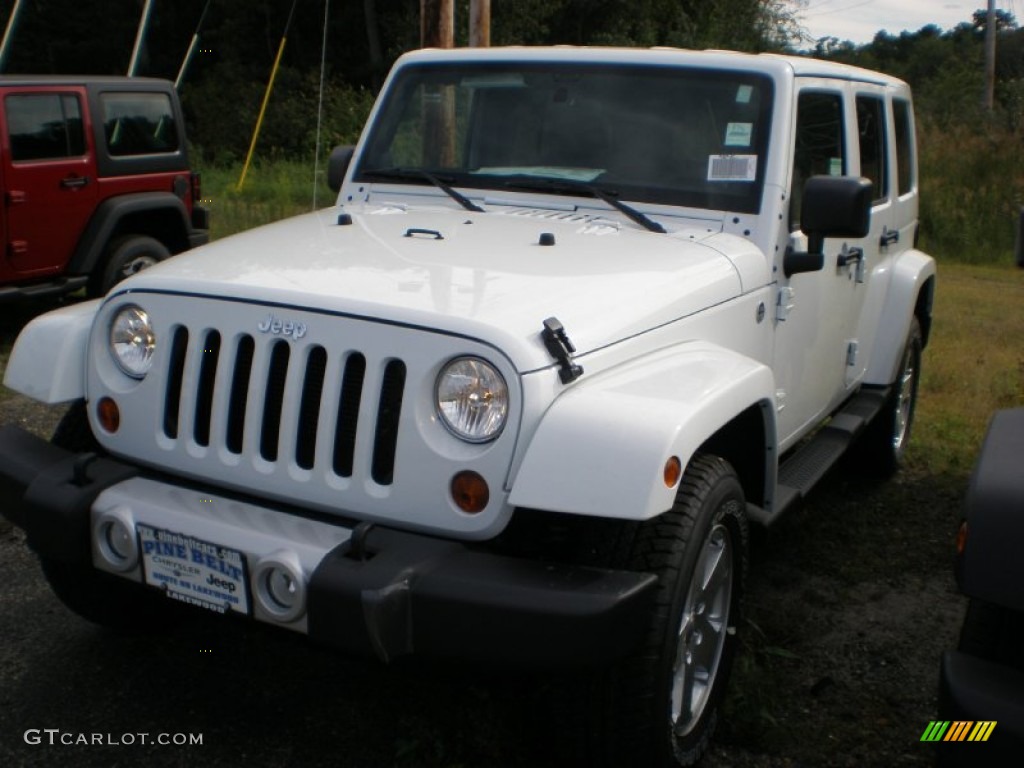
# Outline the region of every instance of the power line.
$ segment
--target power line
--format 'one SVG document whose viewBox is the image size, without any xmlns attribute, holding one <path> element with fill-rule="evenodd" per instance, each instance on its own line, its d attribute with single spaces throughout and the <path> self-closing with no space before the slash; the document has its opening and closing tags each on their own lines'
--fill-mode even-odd
<svg viewBox="0 0 1024 768">
<path fill-rule="evenodd" d="M 817 17 L 840 13 L 862 7 L 873 3 L 876 0 L 861 0 L 861 1 L 848 6 L 811 13 L 805 13 L 804 16 L 809 17 Z"/>
</svg>

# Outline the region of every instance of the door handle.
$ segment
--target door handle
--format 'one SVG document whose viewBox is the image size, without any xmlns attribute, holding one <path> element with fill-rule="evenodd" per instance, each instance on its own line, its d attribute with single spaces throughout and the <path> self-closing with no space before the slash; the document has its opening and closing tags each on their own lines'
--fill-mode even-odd
<svg viewBox="0 0 1024 768">
<path fill-rule="evenodd" d="M 60 186 L 67 189 L 82 188 L 88 185 L 89 181 L 89 177 L 79 176 L 66 177 L 60 181 Z"/>
<path fill-rule="evenodd" d="M 900 238 L 900 234 L 898 230 L 891 230 L 885 229 L 880 238 L 880 244 L 882 248 L 897 243 Z"/>
<path fill-rule="evenodd" d="M 837 267 L 843 267 L 855 262 L 861 262 L 864 256 L 863 250 L 857 246 L 846 250 L 840 253 L 837 258 Z"/>
</svg>

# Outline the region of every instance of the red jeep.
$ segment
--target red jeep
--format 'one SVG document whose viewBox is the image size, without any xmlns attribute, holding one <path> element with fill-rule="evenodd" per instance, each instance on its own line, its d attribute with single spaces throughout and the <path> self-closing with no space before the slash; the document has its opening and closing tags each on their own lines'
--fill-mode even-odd
<svg viewBox="0 0 1024 768">
<path fill-rule="evenodd" d="M 0 300 L 71 292 L 85 285 L 91 296 L 103 295 L 114 283 L 158 261 L 208 241 L 207 211 L 199 205 L 199 176 L 190 170 L 181 108 L 172 83 L 154 79 L 114 77 L 17 77 L 0 77 L 0 187 L 3 193 L 0 227 L 4 251 L 0 259 Z"/>
</svg>

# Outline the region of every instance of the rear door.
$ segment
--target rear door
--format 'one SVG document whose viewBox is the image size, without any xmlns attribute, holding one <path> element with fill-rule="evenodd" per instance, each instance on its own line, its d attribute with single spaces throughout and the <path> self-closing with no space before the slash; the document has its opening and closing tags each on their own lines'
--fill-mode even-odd
<svg viewBox="0 0 1024 768">
<path fill-rule="evenodd" d="M 85 117 L 85 89 L 73 87 L 8 88 L 3 95 L 3 108 L 0 112 L 0 148 L 5 186 L 3 202 L 6 214 L 5 253 L 5 272 L 16 280 L 48 277 L 62 273 L 93 211 L 96 195 L 95 161 Z"/>
</svg>

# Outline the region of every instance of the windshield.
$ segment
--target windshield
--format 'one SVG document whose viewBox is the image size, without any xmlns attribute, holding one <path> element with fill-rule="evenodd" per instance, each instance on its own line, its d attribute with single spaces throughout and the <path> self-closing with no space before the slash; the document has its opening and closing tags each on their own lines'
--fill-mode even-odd
<svg viewBox="0 0 1024 768">
<path fill-rule="evenodd" d="M 408 66 L 400 71 L 378 115 L 355 176 L 357 181 L 381 181 L 383 170 L 412 183 L 430 183 L 425 177 L 408 171 L 424 170 L 453 186 L 505 190 L 524 189 L 523 178 L 554 179 L 585 183 L 624 200 L 750 213 L 759 211 L 769 134 L 772 82 L 759 73 L 628 65 L 600 66 L 563 63 L 460 63 L 453 65 Z M 571 184 L 550 186 L 553 194 L 578 194 Z"/>
</svg>

